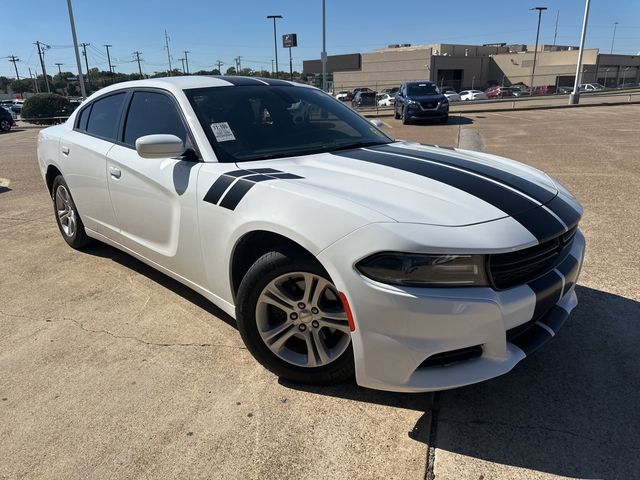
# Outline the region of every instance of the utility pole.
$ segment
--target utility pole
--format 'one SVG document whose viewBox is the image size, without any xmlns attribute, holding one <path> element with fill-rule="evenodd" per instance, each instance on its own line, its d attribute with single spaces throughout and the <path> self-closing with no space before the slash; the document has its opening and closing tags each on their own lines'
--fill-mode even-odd
<svg viewBox="0 0 640 480">
<path fill-rule="evenodd" d="M 218 59 L 215 63 L 215 66 L 216 64 L 218 68 L 216 69 L 218 70 L 220 75 L 222 74 L 221 69 L 222 64 L 223 66 L 223 62 L 219 60 Z"/>
<path fill-rule="evenodd" d="M 16 75 L 17 80 L 21 80 L 20 79 L 16 63 L 19 61 L 20 61 L 19 58 L 14 55 L 10 55 L 9 57 L 9 61 L 13 63 Z"/>
<path fill-rule="evenodd" d="M 51 93 L 50 86 L 49 84 L 44 61 L 44 46 L 45 45 L 38 41 L 37 40 L 36 44 L 44 77 L 48 93 Z"/>
<path fill-rule="evenodd" d="M 278 78 L 279 74 L 278 61 L 277 44 L 276 19 L 280 19 L 284 18 L 280 15 L 270 15 L 265 18 L 269 19 L 273 19 L 273 25 L 274 41 L 275 63 L 276 72 L 275 73 L 276 78 Z"/>
<path fill-rule="evenodd" d="M 89 43 L 81 43 L 80 46 L 83 47 L 83 55 L 85 59 L 85 63 L 87 75 L 87 82 L 89 86 L 90 89 L 91 85 L 91 84 L 89 72 L 88 59 L 86 48 L 86 47 L 90 45 Z"/>
<path fill-rule="evenodd" d="M 179 61 L 181 61 L 182 66 L 182 70 L 183 74 L 186 73 L 185 68 L 185 58 L 180 58 Z"/>
<path fill-rule="evenodd" d="M 54 64 L 58 67 L 59 73 L 60 77 L 61 75 L 61 66 L 64 64 L 60 63 L 56 63 Z"/>
<path fill-rule="evenodd" d="M 274 71 L 274 61 L 272 58 L 271 63 L 271 73 L 273 77 Z"/>
<path fill-rule="evenodd" d="M 110 53 L 109 48 L 113 46 L 109 44 L 105 44 L 104 46 L 106 49 L 108 61 L 109 68 L 109 72 L 112 78 L 112 83 L 114 83 L 113 69 L 112 66 L 110 57 Z"/>
<path fill-rule="evenodd" d="M 559 11 L 558 9 L 557 13 L 555 25 L 554 37 L 553 44 L 555 47 L 556 43 L 558 29 L 559 13 Z"/>
<path fill-rule="evenodd" d="M 185 58 L 184 56 L 186 67 L 186 74 L 188 75 L 190 74 L 189 70 L 188 59 L 188 53 L 190 53 L 190 51 L 184 51 Z"/>
<path fill-rule="evenodd" d="M 239 74 L 242 69 L 241 64 L 241 56 L 238 56 L 236 60 L 237 60 L 237 73 Z"/>
<path fill-rule="evenodd" d="M 75 25 L 71 0 L 67 0 L 69 18 L 73 41 L 74 49 L 77 65 L 78 72 L 78 76 L 82 98 L 85 99 L 86 97 L 86 93 L 81 65 L 80 57 L 76 33 Z"/>
<path fill-rule="evenodd" d="M 168 75 L 171 76 L 172 72 L 171 58 L 169 47 L 169 38 L 166 29 L 165 30 L 165 36 L 166 48 L 168 57 L 169 71 Z"/>
<path fill-rule="evenodd" d="M 34 87 L 35 93 L 39 93 L 39 91 L 37 81 L 37 74 L 35 78 L 34 78 L 32 74 L 31 69 L 32 68 L 28 67 L 29 73 L 30 78 L 34 81 Z"/>
<path fill-rule="evenodd" d="M 534 87 L 534 82 L 535 70 L 537 58 L 537 52 L 539 40 L 539 33 L 540 29 L 541 17 L 543 11 L 547 10 L 547 7 L 535 7 L 530 9 L 530 11 L 537 10 L 538 12 L 538 22 L 537 29 L 536 42 L 534 52 L 534 56 L 532 69 L 531 78 L 530 90 L 532 91 Z"/>
<path fill-rule="evenodd" d="M 142 52 L 136 51 L 132 53 L 136 56 L 136 60 L 138 64 L 140 77 L 143 78 L 143 73 L 142 73 L 140 56 Z"/>
<path fill-rule="evenodd" d="M 615 38 L 617 26 L 620 23 L 616 21 L 614 24 L 613 35 L 612 40 L 610 53 L 612 54 L 613 53 Z"/>
</svg>

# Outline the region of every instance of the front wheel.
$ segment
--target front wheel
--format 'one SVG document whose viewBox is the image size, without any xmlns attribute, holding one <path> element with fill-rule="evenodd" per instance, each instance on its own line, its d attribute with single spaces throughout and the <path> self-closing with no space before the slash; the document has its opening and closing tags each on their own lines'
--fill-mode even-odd
<svg viewBox="0 0 640 480">
<path fill-rule="evenodd" d="M 400 114 L 399 114 L 396 106 L 394 104 L 394 119 L 398 120 L 399 119 L 401 118 Z"/>
<path fill-rule="evenodd" d="M 84 225 L 77 211 L 77 209 L 68 187 L 62 175 L 58 175 L 53 181 L 52 190 L 52 198 L 56 221 L 63 237 L 69 246 L 76 249 L 80 249 L 87 245 L 90 240 L 85 231 Z"/>
<path fill-rule="evenodd" d="M 403 125 L 408 125 L 409 123 L 409 118 L 406 113 L 406 110 L 403 106 L 401 116 L 401 120 Z"/>
<path fill-rule="evenodd" d="M 448 122 L 449 116 L 447 115 L 444 116 L 440 118 L 440 123 L 444 124 Z"/>
<path fill-rule="evenodd" d="M 0 120 L 0 131 L 5 132 L 6 132 L 10 131 L 11 127 L 11 121 L 10 121 L 7 119 L 4 119 Z"/>
<path fill-rule="evenodd" d="M 280 377 L 300 383 L 321 384 L 336 383 L 350 378 L 354 371 L 354 361 L 348 320 L 337 290 L 324 269 L 313 259 L 296 253 L 284 251 L 272 251 L 259 258 L 248 271 L 239 287 L 236 311 L 239 331 L 250 353 L 266 368 Z"/>
</svg>

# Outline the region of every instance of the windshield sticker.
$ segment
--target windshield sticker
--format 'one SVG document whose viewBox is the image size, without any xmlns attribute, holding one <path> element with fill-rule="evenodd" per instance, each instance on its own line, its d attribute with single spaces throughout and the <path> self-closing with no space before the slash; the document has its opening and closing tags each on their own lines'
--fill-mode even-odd
<svg viewBox="0 0 640 480">
<path fill-rule="evenodd" d="M 215 137 L 218 142 L 232 141 L 236 139 L 230 127 L 227 122 L 221 122 L 219 123 L 212 123 L 211 128 Z"/>
</svg>

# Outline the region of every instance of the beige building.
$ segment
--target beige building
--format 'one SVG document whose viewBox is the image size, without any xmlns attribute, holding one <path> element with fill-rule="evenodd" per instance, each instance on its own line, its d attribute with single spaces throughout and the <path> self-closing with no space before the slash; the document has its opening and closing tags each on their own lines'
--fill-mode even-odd
<svg viewBox="0 0 640 480">
<path fill-rule="evenodd" d="M 471 88 L 484 89 L 490 85 L 532 84 L 532 76 L 534 60 L 534 45 L 469 45 L 431 44 L 427 45 L 391 45 L 387 48 L 361 54 L 351 54 L 351 68 L 343 62 L 340 69 L 328 70 L 333 77 L 333 90 L 352 90 L 358 87 L 368 87 L 378 91 L 398 86 L 402 81 L 421 80 L 432 80 L 441 85 L 450 86 L 458 90 Z M 640 56 L 599 54 L 598 49 L 587 49 L 583 54 L 583 83 L 597 82 L 612 87 L 640 81 Z M 579 49 L 569 46 L 538 45 L 533 86 L 548 85 L 573 86 Z M 317 74 L 319 61 L 304 62 L 304 69 L 306 74 Z"/>
</svg>

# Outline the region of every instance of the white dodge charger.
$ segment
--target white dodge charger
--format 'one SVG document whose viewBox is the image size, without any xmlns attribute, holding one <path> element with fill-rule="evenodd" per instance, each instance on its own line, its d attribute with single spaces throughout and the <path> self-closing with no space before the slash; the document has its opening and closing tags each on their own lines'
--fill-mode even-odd
<svg viewBox="0 0 640 480">
<path fill-rule="evenodd" d="M 44 129 L 38 137 L 38 163 L 53 201 L 55 217 L 65 242 L 80 250 L 93 238 L 119 248 L 197 291 L 235 318 L 246 346 L 259 362 L 277 375 L 297 382 L 328 383 L 354 376 L 361 386 L 394 391 L 426 391 L 450 388 L 485 380 L 505 373 L 556 334 L 577 302 L 574 288 L 582 262 L 586 242 L 578 227 L 583 208 L 565 188 L 542 172 L 522 164 L 488 154 L 395 141 L 337 100 L 314 88 L 278 80 L 237 77 L 180 77 L 122 83 L 108 87 L 89 97 L 64 124 Z"/>
</svg>

